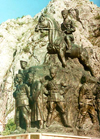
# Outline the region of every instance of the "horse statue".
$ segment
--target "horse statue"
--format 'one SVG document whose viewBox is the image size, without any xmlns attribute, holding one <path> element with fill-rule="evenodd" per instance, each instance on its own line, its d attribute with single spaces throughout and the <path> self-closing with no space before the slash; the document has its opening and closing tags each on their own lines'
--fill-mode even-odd
<svg viewBox="0 0 100 139">
<path fill-rule="evenodd" d="M 89 57 L 88 53 L 86 49 L 82 47 L 77 45 L 72 42 L 72 48 L 70 49 L 68 49 L 67 44 L 65 41 L 65 34 L 61 29 L 61 28 L 58 23 L 54 18 L 49 15 L 45 14 L 41 14 L 40 19 L 39 17 L 38 23 L 35 28 L 35 29 L 36 32 L 40 31 L 42 34 L 43 30 L 48 31 L 48 38 L 49 42 L 47 48 L 49 54 L 58 54 L 59 58 L 60 57 L 62 64 L 63 67 L 67 66 L 66 65 L 66 60 L 68 57 L 73 58 L 78 58 L 80 62 L 84 67 L 85 69 L 90 71 L 91 75 L 95 76 L 94 75 L 92 68 L 89 63 Z"/>
</svg>

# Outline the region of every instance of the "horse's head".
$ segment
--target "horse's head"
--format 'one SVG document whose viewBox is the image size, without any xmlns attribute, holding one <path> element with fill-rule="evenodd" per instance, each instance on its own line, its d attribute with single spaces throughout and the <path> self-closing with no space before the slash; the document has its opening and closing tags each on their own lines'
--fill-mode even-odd
<svg viewBox="0 0 100 139">
<path fill-rule="evenodd" d="M 48 30 L 49 28 L 48 20 L 46 19 L 46 15 L 42 14 L 39 19 L 38 22 L 38 23 L 35 28 L 35 31 L 38 32 L 40 30 L 42 33 L 42 30 Z"/>
</svg>

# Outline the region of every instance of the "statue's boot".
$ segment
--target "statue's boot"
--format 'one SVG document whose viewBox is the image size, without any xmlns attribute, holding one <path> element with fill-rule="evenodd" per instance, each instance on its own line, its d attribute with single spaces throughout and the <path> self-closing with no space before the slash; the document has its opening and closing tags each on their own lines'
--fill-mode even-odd
<svg viewBox="0 0 100 139">
<path fill-rule="evenodd" d="M 49 127 L 51 123 L 50 124 L 50 120 L 48 120 L 46 126 Z"/>
<path fill-rule="evenodd" d="M 25 123 L 27 123 L 26 132 L 29 133 L 27 132 L 31 133 L 32 132 L 30 120 L 29 120 Z"/>
<path fill-rule="evenodd" d="M 17 125 L 16 130 L 20 130 L 19 131 L 23 129 L 19 126 L 18 127 Z"/>
<path fill-rule="evenodd" d="M 71 127 L 68 123 L 67 121 L 66 114 L 62 114 L 63 120 L 64 120 L 64 124 L 66 127 L 70 127 L 71 129 Z"/>
<path fill-rule="evenodd" d="M 22 128 L 18 126 L 17 128 L 16 126 L 16 130 L 9 133 L 13 134 L 16 134 L 25 133 L 25 129 L 22 129 Z"/>
<path fill-rule="evenodd" d="M 39 123 L 39 127 L 40 129 L 44 128 L 43 121 L 44 120 L 40 120 Z"/>
<path fill-rule="evenodd" d="M 51 115 L 52 117 L 51 112 L 48 116 L 47 122 L 46 126 L 49 127 L 51 123 Z"/>
</svg>

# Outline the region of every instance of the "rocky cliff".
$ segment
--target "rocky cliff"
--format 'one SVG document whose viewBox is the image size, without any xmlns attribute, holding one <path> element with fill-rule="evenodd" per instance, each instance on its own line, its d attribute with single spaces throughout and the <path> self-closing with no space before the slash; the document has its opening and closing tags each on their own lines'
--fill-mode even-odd
<svg viewBox="0 0 100 139">
<path fill-rule="evenodd" d="M 12 95 L 15 88 L 14 87 L 14 77 L 18 71 L 20 68 L 21 70 L 20 64 L 20 60 L 24 60 L 28 62 L 28 67 L 39 65 L 43 64 L 47 50 L 46 47 L 47 49 L 48 40 L 47 33 L 43 33 L 43 34 L 35 32 L 35 27 L 38 21 L 39 16 L 43 13 L 50 13 L 58 22 L 60 25 L 62 22 L 61 11 L 65 8 L 69 10 L 70 11 L 69 18 L 73 19 L 75 23 L 76 29 L 75 34 L 74 32 L 75 43 L 82 46 L 87 49 L 88 52 L 91 65 L 93 67 L 94 73 L 96 78 L 99 78 L 100 74 L 100 8 L 98 7 L 88 0 L 80 1 L 82 0 L 51 0 L 46 8 L 45 8 L 38 14 L 32 18 L 31 16 L 25 16 L 21 18 L 16 19 L 8 20 L 0 25 L 0 48 L 1 46 L 0 53 L 0 97 L 1 95 L 0 102 L 0 117 L 3 122 L 5 122 L 5 118 L 10 118 L 14 116 L 14 102 L 13 95 Z"/>
</svg>

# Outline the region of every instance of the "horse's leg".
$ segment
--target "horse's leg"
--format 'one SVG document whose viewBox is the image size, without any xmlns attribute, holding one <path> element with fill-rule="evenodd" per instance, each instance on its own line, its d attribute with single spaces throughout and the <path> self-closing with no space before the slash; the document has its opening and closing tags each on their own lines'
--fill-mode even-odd
<svg viewBox="0 0 100 139">
<path fill-rule="evenodd" d="M 91 75 L 94 76 L 94 72 L 92 68 L 89 63 L 89 59 L 81 55 L 81 57 L 79 59 L 80 63 L 82 63 L 82 64 L 86 70 L 90 71 Z"/>
<path fill-rule="evenodd" d="M 94 76 L 94 72 L 92 67 L 90 66 L 89 61 L 85 62 L 86 64 L 86 68 L 89 69 L 90 72 L 92 76 Z"/>
<path fill-rule="evenodd" d="M 85 49 L 81 48 L 80 51 L 79 61 L 80 61 L 86 70 L 90 71 L 91 75 L 94 76 L 94 73 L 92 68 L 89 62 L 89 56 L 87 50 L 84 48 Z"/>
<path fill-rule="evenodd" d="M 44 59 L 44 63 L 47 63 L 49 60 L 48 61 L 49 57 L 49 53 L 47 52 Z"/>
</svg>

